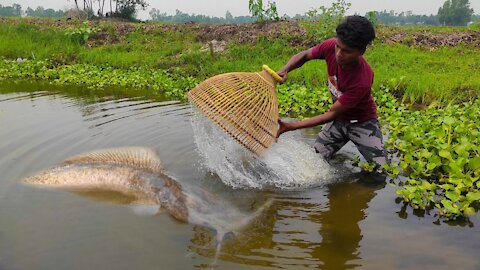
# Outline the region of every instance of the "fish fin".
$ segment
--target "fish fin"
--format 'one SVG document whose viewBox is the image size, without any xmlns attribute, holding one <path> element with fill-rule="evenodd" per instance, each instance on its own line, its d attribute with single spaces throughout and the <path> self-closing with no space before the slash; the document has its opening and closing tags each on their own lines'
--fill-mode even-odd
<svg viewBox="0 0 480 270">
<path fill-rule="evenodd" d="M 134 213 L 138 215 L 145 216 L 154 216 L 164 211 L 158 206 L 160 205 L 131 205 L 131 207 Z"/>
<path fill-rule="evenodd" d="M 115 148 L 99 150 L 88 153 L 78 155 L 70 158 L 64 161 L 64 164 L 89 164 L 102 163 L 122 165 L 126 165 L 147 170 L 156 173 L 162 173 L 163 167 L 160 159 L 157 153 L 153 148 L 141 147 L 125 147 L 121 148 Z"/>
</svg>

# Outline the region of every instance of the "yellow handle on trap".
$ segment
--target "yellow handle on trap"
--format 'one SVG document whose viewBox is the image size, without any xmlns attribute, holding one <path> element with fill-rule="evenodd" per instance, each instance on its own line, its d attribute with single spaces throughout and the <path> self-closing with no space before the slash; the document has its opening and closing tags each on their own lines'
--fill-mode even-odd
<svg viewBox="0 0 480 270">
<path fill-rule="evenodd" d="M 267 71 L 277 82 L 281 83 L 283 80 L 276 72 L 266 65 L 264 65 L 262 66 L 263 70 Z"/>
</svg>

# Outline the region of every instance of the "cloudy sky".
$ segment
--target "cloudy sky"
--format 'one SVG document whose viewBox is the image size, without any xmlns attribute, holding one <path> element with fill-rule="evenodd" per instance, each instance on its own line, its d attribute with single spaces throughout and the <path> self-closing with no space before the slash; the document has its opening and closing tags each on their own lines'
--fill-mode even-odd
<svg viewBox="0 0 480 270">
<path fill-rule="evenodd" d="M 248 0 L 147 0 L 149 7 L 144 11 L 139 14 L 141 19 L 149 19 L 148 13 L 153 7 L 168 14 L 174 14 L 176 9 L 191 14 L 193 13 L 211 16 L 224 17 L 227 10 L 231 12 L 233 16 L 248 15 Z M 371 10 L 384 10 L 407 11 L 411 10 L 415 14 L 436 14 L 440 5 L 441 7 L 446 0 L 346 0 L 353 4 L 348 13 L 358 13 L 362 15 Z M 291 16 L 298 14 L 303 14 L 312 7 L 328 6 L 335 1 L 329 0 L 275 0 L 279 15 L 287 14 Z M 63 9 L 74 6 L 74 0 L 0 0 L 1 5 L 9 5 L 16 3 L 20 4 L 24 10 L 29 6 L 35 8 L 40 5 L 46 8 Z M 471 6 L 474 10 L 476 14 L 480 14 L 480 0 L 470 0 Z"/>
</svg>

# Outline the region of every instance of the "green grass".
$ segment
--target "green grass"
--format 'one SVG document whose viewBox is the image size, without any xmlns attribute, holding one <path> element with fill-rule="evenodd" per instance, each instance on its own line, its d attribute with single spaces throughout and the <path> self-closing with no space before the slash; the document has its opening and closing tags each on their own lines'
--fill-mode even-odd
<svg viewBox="0 0 480 270">
<path fill-rule="evenodd" d="M 128 33 L 120 43 L 91 48 L 82 47 L 78 56 L 78 60 L 85 63 L 102 65 L 107 64 L 114 67 L 123 68 L 127 68 L 133 66 L 146 66 L 166 69 L 179 64 L 182 60 L 180 56 L 186 52 L 191 51 L 198 51 L 202 45 L 195 41 L 195 35 L 192 33 L 185 34 L 172 32 L 165 32 L 157 31 L 148 35 L 139 31 Z"/>
<path fill-rule="evenodd" d="M 37 26 L 25 23 L 21 23 L 14 25 L 4 24 L 0 24 L 0 55 L 7 58 L 15 58 L 19 57 L 31 59 L 39 59 L 54 58 L 60 55 L 73 55 L 79 51 L 80 46 L 71 42 L 63 33 L 52 28 L 41 28 Z"/>
<path fill-rule="evenodd" d="M 167 32 L 156 29 L 145 32 L 139 23 L 132 26 L 134 31 L 119 38 L 119 42 L 103 45 L 79 44 L 65 34 L 69 27 L 82 27 L 80 22 L 55 26 L 55 20 L 25 20 L 17 19 L 5 20 L 0 25 L 0 57 L 15 59 L 19 57 L 38 60 L 50 60 L 54 65 L 73 64 L 86 64 L 102 67 L 106 66 L 121 69 L 136 67 L 159 69 L 183 76 L 191 76 L 201 80 L 216 74 L 240 71 L 259 71 L 262 64 L 267 64 L 274 69 L 278 70 L 288 61 L 290 57 L 307 48 L 290 46 L 287 32 L 284 37 L 273 40 L 262 38 L 254 44 L 241 44 L 229 43 L 225 52 L 212 54 L 208 50 L 200 50 L 205 45 L 199 42 L 197 34 L 186 30 L 179 32 Z M 480 77 L 475 75 L 480 73 L 480 49 L 473 47 L 443 47 L 433 50 L 399 44 L 387 44 L 379 40 L 367 52 L 365 56 L 373 67 L 375 74 L 374 89 L 397 80 L 399 84 L 397 96 L 403 97 L 404 102 L 412 102 L 429 103 L 433 101 L 447 102 L 454 101 L 462 101 L 478 97 L 480 90 Z M 302 85 L 310 89 L 322 88 L 326 82 L 326 71 L 324 61 L 311 61 L 289 75 L 288 83 Z M 472 27 L 380 27 L 379 31 L 394 31 L 406 33 L 427 30 L 435 32 L 470 31 Z M 92 26 L 115 36 L 114 24 L 108 22 L 92 23 Z"/>
<path fill-rule="evenodd" d="M 467 48 L 462 46 L 453 48 L 447 47 L 441 48 L 433 51 L 417 48 L 412 48 L 402 45 L 392 45 L 380 44 L 371 49 L 367 52 L 366 57 L 375 71 L 375 77 L 376 85 L 384 84 L 393 78 L 398 79 L 403 78 L 403 99 L 410 102 L 414 101 L 423 103 L 427 103 L 436 100 L 441 102 L 450 101 L 464 101 L 477 97 L 480 93 L 480 77 L 473 74 L 480 74 L 480 50 Z"/>
<path fill-rule="evenodd" d="M 473 30 L 472 27 L 458 26 L 436 26 L 414 25 L 404 25 L 400 26 L 394 25 L 379 25 L 377 28 L 379 32 L 384 33 L 396 33 L 400 32 L 407 33 L 411 33 L 428 32 L 436 34 L 441 33 L 466 32 Z"/>
</svg>

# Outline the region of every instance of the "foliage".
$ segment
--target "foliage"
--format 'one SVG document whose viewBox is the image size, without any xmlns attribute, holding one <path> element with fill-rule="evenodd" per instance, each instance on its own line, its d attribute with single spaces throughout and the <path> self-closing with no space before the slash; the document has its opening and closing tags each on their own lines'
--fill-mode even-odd
<svg viewBox="0 0 480 270">
<path fill-rule="evenodd" d="M 109 4 L 106 5 L 111 7 L 109 12 L 105 12 L 105 5 L 107 0 L 74 0 L 76 7 L 76 11 L 83 11 L 79 14 L 87 14 L 86 18 L 89 19 L 96 17 L 110 17 L 110 16 L 122 18 L 132 21 L 136 21 L 135 16 L 137 9 L 145 10 L 148 5 L 146 0 L 109 0 Z M 95 5 L 98 4 L 98 10 Z M 111 4 L 115 1 L 115 5 Z"/>
<path fill-rule="evenodd" d="M 65 31 L 65 35 L 69 37 L 72 41 L 77 43 L 80 44 L 85 44 L 98 30 L 98 28 L 92 27 L 90 27 L 88 22 L 83 22 L 81 26 L 79 27 L 75 27 L 69 28 Z"/>
<path fill-rule="evenodd" d="M 199 81 L 191 77 L 182 76 L 176 73 L 168 73 L 162 70 L 143 67 L 133 67 L 126 69 L 117 69 L 107 66 L 97 66 L 86 64 L 61 65 L 57 66 L 51 62 L 47 61 L 35 61 L 29 60 L 22 62 L 4 60 L 0 60 L 0 79 L 13 79 L 26 78 L 47 80 L 54 84 L 63 85 L 85 85 L 91 88 L 100 89 L 111 86 L 125 87 L 135 89 L 151 89 L 159 94 L 173 99 L 186 100 L 185 93 L 196 85 Z"/>
<path fill-rule="evenodd" d="M 188 14 L 181 11 L 177 9 L 174 15 L 167 15 L 167 13 L 161 11 L 154 8 L 149 12 L 151 19 L 155 21 L 177 23 L 195 22 L 202 23 L 215 24 L 238 23 L 250 23 L 255 22 L 255 17 L 245 16 L 233 17 L 229 11 L 227 11 L 225 18 L 219 17 L 213 17 L 202 15 Z"/>
<path fill-rule="evenodd" d="M 480 66 L 476 64 L 480 59 L 480 55 L 478 49 L 470 48 L 464 46 L 452 47 L 442 47 L 430 49 L 426 49 L 414 47 L 410 47 L 400 44 L 385 44 L 376 42 L 372 48 L 368 49 L 365 56 L 375 71 L 375 82 L 374 86 L 378 87 L 382 84 L 388 83 L 391 78 L 398 78 L 403 77 L 402 83 L 402 87 L 396 88 L 396 96 L 401 98 L 403 102 L 428 104 L 434 101 L 443 102 L 448 102 L 453 101 L 459 103 L 477 97 L 480 93 L 480 79 L 470 75 L 480 72 Z"/>
<path fill-rule="evenodd" d="M 388 126 L 389 136 L 385 144 L 398 156 L 400 161 L 384 168 L 393 176 L 398 175 L 402 171 L 408 178 L 399 184 L 404 185 L 397 192 L 403 199 L 407 203 L 416 209 L 430 210 L 436 208 L 440 216 L 452 218 L 474 214 L 478 210 L 477 206 L 480 199 L 480 100 L 466 102 L 462 104 L 448 104 L 444 106 L 433 104 L 421 110 L 412 110 L 399 103 L 392 94 L 399 81 L 392 79 L 390 85 L 386 85 L 376 92 L 376 98 L 383 120 Z"/>
<path fill-rule="evenodd" d="M 47 22 L 36 25 L 29 18 L 11 18 L 0 25 L 0 55 L 10 59 L 25 58 L 49 59 L 57 63 L 88 63 L 100 66 L 109 65 L 118 68 L 143 65 L 153 68 L 159 68 L 167 70 L 178 67 L 187 75 L 202 78 L 225 72 L 236 71 L 255 71 L 265 63 L 274 68 L 280 68 L 290 57 L 304 48 L 290 45 L 289 36 L 283 36 L 273 39 L 259 39 L 253 44 L 242 44 L 230 42 L 224 52 L 216 54 L 214 58 L 200 49 L 204 46 L 196 34 L 187 27 L 181 32 L 164 31 L 154 23 L 147 25 L 146 30 L 139 28 L 122 36 L 112 28 L 118 25 L 108 22 L 90 23 L 91 27 L 100 28 L 99 32 L 90 39 L 90 46 L 85 46 L 71 40 L 65 33 L 65 28 L 73 23 L 58 26 L 56 21 L 50 21 L 56 27 L 49 27 Z M 410 47 L 400 44 L 385 44 L 380 38 L 367 52 L 365 56 L 375 71 L 375 88 L 393 78 L 405 77 L 404 86 L 396 96 L 402 97 L 402 101 L 428 104 L 434 100 L 441 102 L 448 101 L 461 102 L 480 95 L 480 77 L 469 75 L 480 73 L 480 54 L 478 49 L 472 46 L 444 47 L 428 48 Z M 310 89 L 319 89 L 324 85 L 326 76 L 325 69 L 322 61 L 311 61 L 303 66 L 301 70 L 289 73 L 289 82 L 303 84 Z M 386 31 L 397 33 L 422 33 L 433 29 L 426 27 L 379 27 L 379 35 Z M 117 41 L 100 46 L 96 45 L 99 36 L 103 36 L 112 31 Z M 468 31 L 466 27 L 445 29 L 441 26 L 434 31 L 449 32 Z"/>
<path fill-rule="evenodd" d="M 137 8 L 139 8 L 143 10 L 145 10 L 148 5 L 145 0 L 116 0 L 117 4 L 117 9 L 113 14 L 113 16 L 122 18 L 127 19 L 131 21 L 134 21 Z"/>
<path fill-rule="evenodd" d="M 365 17 L 375 26 L 373 27 L 377 27 L 378 25 L 378 12 L 376 11 L 370 11 L 368 12 L 367 12 Z"/>
<path fill-rule="evenodd" d="M 465 25 L 470 22 L 473 11 L 470 7 L 469 0 L 448 0 L 444 2 L 443 7 L 440 7 L 438 11 L 438 17 L 441 24 L 448 25 Z"/>
<path fill-rule="evenodd" d="M 302 24 L 306 29 L 309 36 L 315 40 L 322 41 L 335 36 L 335 30 L 338 24 L 341 22 L 345 15 L 351 4 L 346 2 L 345 0 L 338 0 L 329 7 L 322 6 L 317 9 L 313 8 L 306 13 L 307 20 Z"/>
<path fill-rule="evenodd" d="M 386 24 L 391 24 L 404 25 L 408 24 L 412 25 L 438 25 L 439 23 L 437 15 L 415 15 L 412 11 L 402 12 L 398 13 L 393 10 L 388 11 L 385 10 L 381 11 L 376 11 L 376 17 L 379 23 Z M 367 15 L 368 18 L 368 12 Z"/>
<path fill-rule="evenodd" d="M 22 7 L 18 4 L 14 4 L 11 6 L 4 6 L 0 5 L 0 16 L 21 16 L 22 14 Z"/>
<path fill-rule="evenodd" d="M 278 21 L 281 19 L 278 15 L 276 4 L 273 0 L 273 2 L 268 1 L 268 5 L 264 8 L 263 1 L 264 0 L 249 0 L 249 9 L 250 13 L 252 16 L 257 18 L 257 22 L 272 21 Z"/>
<path fill-rule="evenodd" d="M 319 114 L 327 111 L 332 103 L 331 95 L 327 88 L 323 87 L 314 89 L 308 89 L 305 85 L 293 84 L 278 85 L 277 92 L 277 98 L 279 105 L 279 113 L 282 115 L 287 115 L 291 117 L 302 118 Z"/>
<path fill-rule="evenodd" d="M 66 14 L 61 10 L 55 11 L 55 10 L 48 8 L 50 9 L 44 9 L 43 7 L 39 6 L 35 9 L 35 10 L 29 7 L 27 9 L 25 12 L 27 16 L 34 17 L 42 17 L 59 18 L 64 16 Z"/>
<path fill-rule="evenodd" d="M 480 31 L 480 21 L 476 21 L 474 22 L 468 26 L 470 27 L 468 28 L 473 29 L 479 31 Z"/>
</svg>

